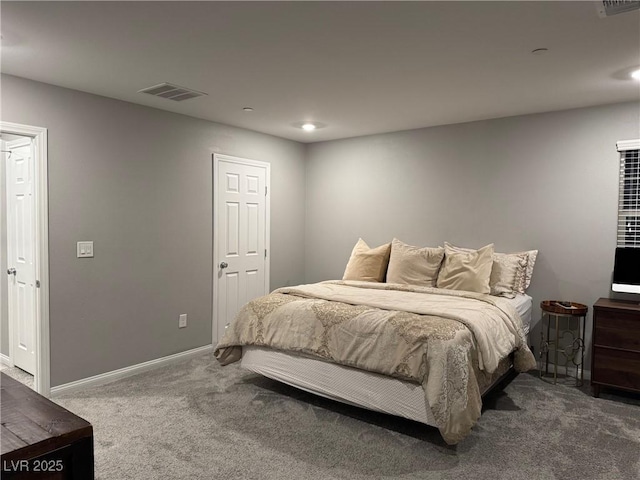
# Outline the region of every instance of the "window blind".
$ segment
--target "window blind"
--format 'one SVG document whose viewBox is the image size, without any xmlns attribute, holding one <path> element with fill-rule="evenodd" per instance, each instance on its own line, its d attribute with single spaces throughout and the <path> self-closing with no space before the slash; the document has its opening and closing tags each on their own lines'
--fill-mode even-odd
<svg viewBox="0 0 640 480">
<path fill-rule="evenodd" d="M 618 150 L 620 153 L 620 174 L 619 193 L 618 212 L 617 247 L 634 248 L 640 248 L 640 140 L 632 140 L 630 141 L 618 142 Z"/>
</svg>

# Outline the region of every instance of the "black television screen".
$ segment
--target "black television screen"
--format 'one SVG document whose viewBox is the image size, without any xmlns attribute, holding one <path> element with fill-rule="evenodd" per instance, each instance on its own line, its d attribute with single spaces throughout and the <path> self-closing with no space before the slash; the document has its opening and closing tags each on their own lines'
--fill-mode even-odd
<svg viewBox="0 0 640 480">
<path fill-rule="evenodd" d="M 612 290 L 617 292 L 640 293 L 640 248 L 626 248 L 616 247 Z"/>
</svg>

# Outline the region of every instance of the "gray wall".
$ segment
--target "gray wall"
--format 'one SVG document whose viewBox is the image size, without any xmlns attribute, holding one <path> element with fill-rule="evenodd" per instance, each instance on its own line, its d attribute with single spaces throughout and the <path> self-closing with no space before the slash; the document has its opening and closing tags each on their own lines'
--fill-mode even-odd
<svg viewBox="0 0 640 480">
<path fill-rule="evenodd" d="M 271 169 L 271 288 L 304 281 L 304 195 L 305 181 L 304 146 L 296 142 L 5 75 L 2 79 L 2 120 L 48 128 L 49 194 L 51 386 L 57 385 L 202 346 L 211 343 L 212 293 L 212 153 L 221 153 L 270 162 Z M 76 241 L 94 240 L 94 259 L 76 259 Z M 189 327 L 178 330 L 177 324 L 179 314 L 188 313 Z"/>
<path fill-rule="evenodd" d="M 539 302 L 544 299 L 567 299 L 590 305 L 602 296 L 609 296 L 616 235 L 619 158 L 615 148 L 615 141 L 639 137 L 640 131 L 640 110 L 637 102 L 430 128 L 313 144 L 307 148 L 306 239 L 306 282 L 341 278 L 352 247 L 360 235 L 373 247 L 388 242 L 395 237 L 411 244 L 429 246 L 442 245 L 445 240 L 461 246 L 478 247 L 494 242 L 497 251 L 508 252 L 532 249 L 540 250 L 529 292 L 535 304 L 533 322 L 538 323 L 540 317 Z M 536 327 L 531 342 L 538 346 L 540 333 Z M 586 329 L 590 333 L 590 314 Z"/>
<path fill-rule="evenodd" d="M 205 345 L 211 339 L 212 241 L 212 152 L 269 161 L 272 165 L 271 287 L 341 277 L 351 249 L 359 235 L 373 246 L 390 241 L 393 236 L 418 245 L 435 245 L 448 241 L 472 248 L 494 241 L 497 250 L 505 252 L 536 248 L 540 251 L 530 291 L 535 301 L 534 323 L 540 320 L 539 301 L 548 298 L 562 298 L 592 304 L 599 296 L 608 296 L 615 243 L 618 160 L 614 142 L 640 135 L 639 104 L 631 103 L 415 130 L 308 145 L 110 99 L 2 75 L 2 120 L 49 128 L 49 148 L 51 381 L 53 386 Z M 77 240 L 95 241 L 95 259 L 76 259 L 75 246 Z M 2 314 L 0 351 L 7 355 L 6 314 Z M 181 312 L 189 315 L 189 328 L 177 330 L 177 318 Z M 533 343 L 537 345 L 539 332 L 534 328 Z"/>
</svg>

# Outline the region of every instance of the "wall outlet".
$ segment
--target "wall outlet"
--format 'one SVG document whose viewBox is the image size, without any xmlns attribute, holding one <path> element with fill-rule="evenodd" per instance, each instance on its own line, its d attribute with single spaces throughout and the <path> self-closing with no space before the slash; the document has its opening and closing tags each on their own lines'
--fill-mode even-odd
<svg viewBox="0 0 640 480">
<path fill-rule="evenodd" d="M 181 314 L 179 317 L 179 328 L 186 328 L 187 326 L 187 314 Z"/>
</svg>

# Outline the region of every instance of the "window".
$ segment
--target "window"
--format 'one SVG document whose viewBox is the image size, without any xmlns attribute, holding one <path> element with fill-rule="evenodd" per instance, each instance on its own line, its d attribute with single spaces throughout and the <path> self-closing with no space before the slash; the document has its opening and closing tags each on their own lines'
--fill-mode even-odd
<svg viewBox="0 0 640 480">
<path fill-rule="evenodd" d="M 640 248 L 640 140 L 618 141 L 617 146 L 620 156 L 620 174 L 618 219 L 617 242 L 617 247 L 631 247 Z"/>
</svg>

